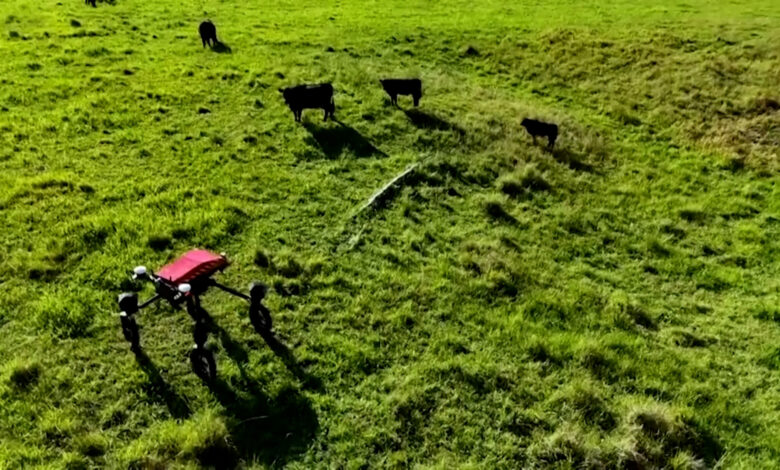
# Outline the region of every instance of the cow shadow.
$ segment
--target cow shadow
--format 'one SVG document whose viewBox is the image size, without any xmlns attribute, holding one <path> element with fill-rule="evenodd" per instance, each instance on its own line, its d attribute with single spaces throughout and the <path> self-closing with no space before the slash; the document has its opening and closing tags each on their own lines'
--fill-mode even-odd
<svg viewBox="0 0 780 470">
<path fill-rule="evenodd" d="M 402 110 L 414 126 L 423 129 L 431 130 L 452 131 L 462 135 L 465 135 L 465 130 L 456 125 L 449 122 L 433 114 L 424 112 L 417 109 Z"/>
<path fill-rule="evenodd" d="M 349 151 L 357 157 L 361 158 L 375 156 L 384 157 L 388 156 L 376 147 L 355 129 L 341 122 L 333 120 L 338 124 L 336 126 L 324 127 L 310 123 L 304 123 L 304 126 L 310 134 L 316 144 L 326 157 L 330 159 L 334 159 L 340 157 L 344 151 Z"/>
<path fill-rule="evenodd" d="M 148 381 L 144 386 L 148 396 L 156 399 L 160 402 L 165 404 L 173 418 L 178 419 L 185 419 L 189 418 L 192 412 L 188 404 L 165 380 L 162 376 L 159 369 L 143 350 L 138 349 L 135 353 L 135 359 L 142 371 L 146 374 Z"/>
<path fill-rule="evenodd" d="M 215 52 L 218 53 L 224 53 L 228 54 L 232 53 L 232 51 L 231 47 L 227 44 L 221 41 L 215 41 L 211 49 Z"/>
<path fill-rule="evenodd" d="M 589 163 L 585 162 L 583 156 L 566 148 L 561 148 L 559 147 L 552 150 L 551 154 L 556 161 L 566 165 L 573 170 L 582 172 L 591 173 L 595 173 L 595 167 Z"/>
</svg>

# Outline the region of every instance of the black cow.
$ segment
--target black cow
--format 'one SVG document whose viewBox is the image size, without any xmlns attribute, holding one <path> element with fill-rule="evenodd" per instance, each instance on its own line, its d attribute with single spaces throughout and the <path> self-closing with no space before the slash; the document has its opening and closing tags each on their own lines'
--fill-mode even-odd
<svg viewBox="0 0 780 470">
<path fill-rule="evenodd" d="M 91 5 L 92 7 L 96 7 L 96 0 L 85 0 L 85 4 Z"/>
<path fill-rule="evenodd" d="M 329 83 L 319 84 L 299 85 L 294 87 L 290 87 L 278 90 L 283 94 L 286 103 L 292 111 L 296 122 L 300 122 L 303 109 L 319 108 L 325 110 L 324 121 L 327 121 L 328 116 L 334 118 L 335 107 L 333 99 L 333 86 Z"/>
<path fill-rule="evenodd" d="M 199 31 L 203 44 L 204 49 L 208 45 L 212 47 L 220 42 L 217 39 L 216 28 L 214 24 L 209 20 L 207 20 L 202 22 L 199 26 Z"/>
<path fill-rule="evenodd" d="M 552 124 L 532 119 L 524 118 L 521 124 L 533 138 L 535 144 L 536 142 L 536 136 L 548 137 L 548 147 L 552 150 L 558 135 L 558 127 L 556 124 Z"/>
<path fill-rule="evenodd" d="M 413 98 L 415 107 L 419 105 L 419 101 L 422 95 L 421 83 L 421 79 L 381 79 L 380 82 L 383 88 L 388 94 L 390 96 L 392 104 L 397 106 L 397 95 L 411 95 Z"/>
</svg>

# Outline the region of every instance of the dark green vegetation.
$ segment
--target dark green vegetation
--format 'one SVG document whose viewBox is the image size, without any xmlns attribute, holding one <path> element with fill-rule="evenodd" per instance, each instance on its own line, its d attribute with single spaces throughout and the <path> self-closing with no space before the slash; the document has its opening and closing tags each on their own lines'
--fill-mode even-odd
<svg viewBox="0 0 780 470">
<path fill-rule="evenodd" d="M 119 0 L 90 8 L 81 1 L 4 0 L 0 5 L 0 215 L 0 468 L 155 468 L 170 466 L 477 468 L 562 467 L 777 468 L 780 464 L 780 202 L 777 173 L 780 138 L 780 14 L 775 1 L 589 1 L 505 2 L 497 0 L 212 2 Z M 134 358 L 121 336 L 114 302 L 134 264 L 156 267 L 194 245 L 228 253 L 234 264 L 221 279 L 234 286 L 261 278 L 273 286 L 269 300 L 280 342 L 268 344 L 252 331 L 244 305 L 216 292 L 204 300 L 219 327 L 213 335 L 222 380 L 209 389 L 188 370 L 189 318 L 162 306 L 139 317 L 146 356 Z M 304 81 L 333 81 L 339 123 L 322 124 L 320 111 L 307 111 L 298 126 L 276 89 Z M 425 90 L 420 109 L 394 110 L 376 80 L 383 76 L 421 76 Z M 558 122 L 562 131 L 553 155 L 534 145 L 519 124 L 525 115 Z M 372 193 L 414 161 L 420 168 L 383 207 L 353 216 Z M 231 54 L 202 49 L 196 25 L 210 16 Z"/>
</svg>

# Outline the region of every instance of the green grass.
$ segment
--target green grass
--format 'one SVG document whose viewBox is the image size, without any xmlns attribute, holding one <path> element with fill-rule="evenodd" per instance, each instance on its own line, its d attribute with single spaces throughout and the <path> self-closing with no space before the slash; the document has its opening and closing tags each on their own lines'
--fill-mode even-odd
<svg viewBox="0 0 780 470">
<path fill-rule="evenodd" d="M 91 8 L 79 1 L 6 0 L 0 6 L 0 308 L 0 468 L 191 468 L 206 466 L 317 468 L 777 468 L 780 464 L 780 198 L 778 192 L 780 133 L 780 14 L 775 1 L 498 1 L 324 1 L 222 2 L 115 0 Z M 189 371 L 190 324 L 186 314 L 162 306 L 141 313 L 143 356 L 135 358 L 120 334 L 115 302 L 135 264 L 157 267 L 193 246 L 227 252 L 233 264 L 220 279 L 240 287 L 257 278 L 274 287 L 268 299 L 280 343 L 267 344 L 252 331 L 244 304 L 215 292 L 204 299 L 218 326 L 212 336 L 222 380 L 208 388 Z M 339 123 L 320 123 L 321 113 L 308 110 L 296 125 L 277 88 L 309 81 L 333 81 Z M 395 110 L 376 80 L 384 76 L 420 76 L 425 84 L 422 105 L 414 111 L 407 96 Z M 562 127 L 554 154 L 534 145 L 519 123 L 526 116 L 552 120 Z M 421 166 L 383 206 L 358 214 L 358 208 L 380 187 L 413 162 Z M 232 54 L 202 50 L 196 25 L 209 16 Z"/>
</svg>

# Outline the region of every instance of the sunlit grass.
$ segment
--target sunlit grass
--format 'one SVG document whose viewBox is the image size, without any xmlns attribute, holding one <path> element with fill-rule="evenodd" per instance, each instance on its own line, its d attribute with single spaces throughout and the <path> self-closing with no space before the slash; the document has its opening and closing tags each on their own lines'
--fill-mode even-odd
<svg viewBox="0 0 780 470">
<path fill-rule="evenodd" d="M 268 3 L 115 0 L 92 8 L 80 2 L 12 0 L 0 3 L 0 214 L 0 468 L 340 467 L 621 468 L 775 468 L 780 460 L 778 397 L 780 390 L 777 153 L 780 143 L 779 76 L 780 12 L 773 2 L 646 1 L 438 2 L 277 1 Z M 241 289 L 257 278 L 272 286 L 268 299 L 280 343 L 267 343 L 253 331 L 244 304 L 215 291 L 204 299 L 218 326 L 211 335 L 222 381 L 208 388 L 189 370 L 190 324 L 186 314 L 160 305 L 139 316 L 144 356 L 134 357 L 121 337 L 115 302 L 118 293 L 135 287 L 126 276 L 137 263 L 156 268 L 192 246 L 227 252 L 233 264 L 220 278 Z M 322 123 L 319 111 L 304 111 L 304 124 L 295 124 L 277 89 L 302 82 L 333 82 L 338 123 Z M 421 108 L 392 108 L 377 79 L 390 76 L 423 78 Z M 534 143 L 519 123 L 525 116 L 555 122 L 562 129 L 553 153 Z M 414 162 L 420 166 L 378 206 L 358 212 L 372 194 Z M 210 17 L 231 54 L 202 49 L 196 26 Z"/>
</svg>

